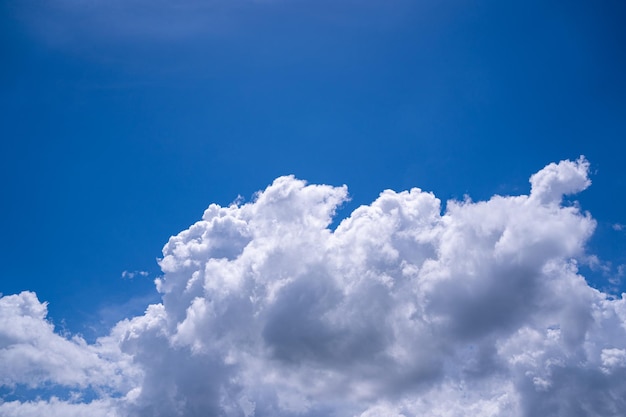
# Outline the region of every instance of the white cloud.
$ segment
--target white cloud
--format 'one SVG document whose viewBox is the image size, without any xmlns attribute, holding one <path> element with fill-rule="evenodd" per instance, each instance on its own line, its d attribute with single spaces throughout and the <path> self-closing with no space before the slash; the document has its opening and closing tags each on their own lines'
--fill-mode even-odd
<svg viewBox="0 0 626 417">
<path fill-rule="evenodd" d="M 560 202 L 563 195 L 573 194 L 581 191 L 587 188 L 591 183 L 588 177 L 589 163 L 582 156 L 576 161 L 561 161 L 558 165 L 553 162 L 540 171 L 530 177 L 531 187 L 531 197 L 536 198 L 543 202 Z"/>
<path fill-rule="evenodd" d="M 551 164 L 531 177 L 532 190 L 529 196 L 495 197 L 483 202 L 450 202 L 442 215 L 440 201 L 432 194 L 417 189 L 401 192 L 385 191 L 371 205 L 359 207 L 333 231 L 327 229 L 337 206 L 347 199 L 347 188 L 308 184 L 292 177 L 280 177 L 250 203 L 225 207 L 211 205 L 197 224 L 169 239 L 160 262 L 164 276 L 156 282 L 164 302 L 150 306 L 144 315 L 118 323 L 109 336 L 92 345 L 59 337 L 45 320 L 45 307 L 30 293 L 0 299 L 11 306 L 21 299 L 29 308 L 2 310 L 2 316 L 24 317 L 58 344 L 58 356 L 76 350 L 87 359 L 62 369 L 40 358 L 39 362 L 4 362 L 10 376 L 3 384 L 49 382 L 77 386 L 101 386 L 112 377 L 114 381 L 88 405 L 60 401 L 65 407 L 107 407 L 113 416 L 402 416 L 425 415 L 450 416 L 618 416 L 626 411 L 626 298 L 614 299 L 590 287 L 578 272 L 576 260 L 588 257 L 583 250 L 596 222 L 576 206 L 561 206 L 562 194 L 576 194 L 590 185 L 587 161 L 582 159 Z M 41 354 L 47 349 L 27 327 L 2 346 L 29 345 Z M 27 415 L 37 415 L 33 403 L 10 403 L 0 404 L 0 415 L 9 404 Z M 60 400 L 50 399 L 44 405 L 58 406 Z"/>
<path fill-rule="evenodd" d="M 146 277 L 150 274 L 146 271 L 140 271 L 134 270 L 136 271 L 130 271 L 124 270 L 121 275 L 123 279 L 132 279 L 138 276 L 145 277 Z"/>
<path fill-rule="evenodd" d="M 0 372 L 2 385 L 10 386 L 21 384 L 32 388 L 47 384 L 58 384 L 63 386 L 85 388 L 90 386 L 111 389 L 124 388 L 124 379 L 121 364 L 130 359 L 112 346 L 110 338 L 103 338 L 93 345 L 89 345 L 79 336 L 68 339 L 55 333 L 53 325 L 45 320 L 47 310 L 45 302 L 41 304 L 33 292 L 23 292 L 17 295 L 0 297 Z"/>
<path fill-rule="evenodd" d="M 117 417 L 121 415 L 115 410 L 115 402 L 110 400 L 98 400 L 87 404 L 81 403 L 76 404 L 60 400 L 53 396 L 50 400 L 37 400 L 23 403 L 15 401 L 0 403 L 0 415 L 14 417 L 30 417 L 35 416 L 58 417 L 83 417 L 87 416 L 94 417 Z"/>
<path fill-rule="evenodd" d="M 47 310 L 46 304 L 40 302 L 32 291 L 0 298 L 0 385 L 11 390 L 22 388 L 28 390 L 64 389 L 69 392 L 67 400 L 53 395 L 48 399 L 41 399 L 38 390 L 32 401 L 0 401 L 0 416 L 82 416 L 86 415 L 116 417 L 117 401 L 109 397 L 127 393 L 138 383 L 141 373 L 132 363 L 132 358 L 120 351 L 117 337 L 102 337 L 90 346 L 79 335 L 69 339 L 56 333 L 52 324 L 46 320 Z M 88 390 L 103 398 L 82 404 L 80 392 Z"/>
</svg>

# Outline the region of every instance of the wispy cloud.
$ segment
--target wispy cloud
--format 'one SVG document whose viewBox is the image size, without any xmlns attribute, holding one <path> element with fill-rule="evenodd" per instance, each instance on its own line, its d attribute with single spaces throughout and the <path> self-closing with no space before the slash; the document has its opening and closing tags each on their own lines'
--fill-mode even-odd
<svg viewBox="0 0 626 417">
<path fill-rule="evenodd" d="M 146 277 L 150 274 L 146 271 L 140 271 L 136 270 L 134 271 L 130 271 L 124 270 L 121 275 L 123 279 L 132 279 L 138 276 L 145 277 Z"/>
<path fill-rule="evenodd" d="M 401 192 L 386 190 L 370 205 L 359 207 L 333 231 L 327 228 L 337 206 L 347 198 L 347 188 L 308 184 L 292 177 L 279 177 L 250 203 L 225 207 L 212 204 L 197 223 L 168 240 L 160 263 L 164 276 L 156 282 L 163 302 L 149 307 L 143 315 L 119 322 L 108 336 L 90 345 L 79 339 L 62 339 L 45 320 L 45 307 L 31 292 L 1 298 L 2 384 L 90 386 L 99 394 L 90 404 L 56 398 L 0 403 L 0 414 L 30 416 L 57 413 L 124 416 L 288 416 L 359 416 L 444 415 L 451 416 L 622 415 L 626 407 L 626 298 L 615 299 L 590 287 L 577 270 L 575 259 L 585 259 L 585 244 L 595 229 L 595 220 L 575 206 L 561 204 L 563 194 L 575 194 L 589 186 L 588 163 L 583 159 L 549 165 L 531 177 L 531 194 L 492 198 L 487 201 L 449 202 L 443 215 L 438 198 L 417 188 Z"/>
<path fill-rule="evenodd" d="M 369 0 L 358 2 L 358 8 L 352 0 L 325 2 L 310 0 L 299 0 L 295 3 L 287 0 L 189 0 L 173 1 L 118 0 L 106 1 L 50 0 L 33 8 L 26 5 L 16 5 L 14 9 L 22 21 L 28 24 L 33 32 L 40 35 L 43 41 L 59 46 L 70 46 L 73 50 L 77 45 L 112 44 L 122 48 L 136 44 L 158 44 L 170 47 L 180 41 L 188 42 L 192 40 L 223 39 L 247 33 L 254 37 L 259 31 L 251 28 L 266 26 L 270 22 L 280 26 L 294 18 L 318 19 L 332 25 L 350 26 L 355 16 L 369 16 L 371 24 L 389 25 L 388 19 L 402 21 L 404 11 L 412 7 L 412 2 L 398 1 L 391 7 L 380 7 L 383 3 Z M 291 13 L 285 15 L 285 9 Z"/>
</svg>

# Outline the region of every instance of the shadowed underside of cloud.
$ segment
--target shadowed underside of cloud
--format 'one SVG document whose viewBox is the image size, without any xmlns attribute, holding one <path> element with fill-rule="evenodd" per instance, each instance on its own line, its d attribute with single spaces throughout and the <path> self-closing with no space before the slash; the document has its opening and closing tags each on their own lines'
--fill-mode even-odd
<svg viewBox="0 0 626 417">
<path fill-rule="evenodd" d="M 144 315 L 119 322 L 108 335 L 91 346 L 78 337 L 62 337 L 46 320 L 46 308 L 31 292 L 0 298 L 0 382 L 5 388 L 24 387 L 31 389 L 61 386 L 71 391 L 65 398 L 51 396 L 29 401 L 0 402 L 0 415 L 185 416 L 506 416 L 617 416 L 626 413 L 626 302 L 593 289 L 578 272 L 576 259 L 584 255 L 584 247 L 595 226 L 595 221 L 575 205 L 563 205 L 562 195 L 578 193 L 590 185 L 587 162 L 583 158 L 549 165 L 531 177 L 531 195 L 494 197 L 487 201 L 449 202 L 443 215 L 438 198 L 417 188 L 398 193 L 386 189 L 371 205 L 359 207 L 333 231 L 328 228 L 337 207 L 347 199 L 347 188 L 308 184 L 292 177 L 279 177 L 250 203 L 223 207 L 212 204 L 199 221 L 167 242 L 160 264 L 164 274 L 156 283 L 163 303 L 149 306 Z M 95 392 L 95 399 L 86 400 L 81 394 L 86 388 Z"/>
</svg>

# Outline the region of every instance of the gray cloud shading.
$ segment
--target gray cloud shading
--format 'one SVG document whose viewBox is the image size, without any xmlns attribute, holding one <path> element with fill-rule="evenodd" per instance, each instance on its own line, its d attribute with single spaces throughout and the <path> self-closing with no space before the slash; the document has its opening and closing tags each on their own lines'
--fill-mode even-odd
<svg viewBox="0 0 626 417">
<path fill-rule="evenodd" d="M 384 191 L 371 205 L 360 206 L 333 231 L 328 228 L 337 207 L 348 198 L 346 186 L 309 185 L 291 176 L 278 178 L 251 202 L 223 207 L 211 204 L 200 221 L 168 240 L 160 264 L 164 274 L 156 283 L 163 302 L 149 307 L 144 315 L 119 322 L 108 335 L 91 346 L 78 337 L 68 339 L 57 334 L 45 318 L 45 307 L 31 292 L 0 298 L 0 362 L 3 386 L 56 384 L 79 392 L 90 386 L 97 394 L 93 401 L 54 397 L 31 402 L 9 401 L 0 404 L 0 415 L 31 416 L 45 414 L 111 416 L 402 416 L 425 415 L 454 416 L 617 416 L 626 413 L 626 298 L 616 299 L 589 286 L 577 269 L 577 259 L 586 258 L 585 245 L 597 223 L 576 205 L 562 205 L 563 195 L 579 193 L 590 185 L 587 160 L 581 159 L 551 164 L 532 176 L 530 195 L 493 197 L 487 201 L 448 202 L 444 214 L 436 196 L 416 188 L 404 192 Z"/>
</svg>

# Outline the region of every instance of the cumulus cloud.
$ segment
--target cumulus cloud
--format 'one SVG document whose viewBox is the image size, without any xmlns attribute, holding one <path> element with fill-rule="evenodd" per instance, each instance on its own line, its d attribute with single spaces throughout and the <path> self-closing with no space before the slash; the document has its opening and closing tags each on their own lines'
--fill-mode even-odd
<svg viewBox="0 0 626 417">
<path fill-rule="evenodd" d="M 24 403 L 15 401 L 0 404 L 0 415 L 40 415 L 42 407 L 94 408 L 94 415 L 145 416 L 439 416 L 617 416 L 626 413 L 626 298 L 616 299 L 590 287 L 577 270 L 577 260 L 586 258 L 585 245 L 597 223 L 576 205 L 562 205 L 562 196 L 581 192 L 590 185 L 586 159 L 551 164 L 532 176 L 530 195 L 492 197 L 487 201 L 448 202 L 444 212 L 436 196 L 416 188 L 404 192 L 384 191 L 372 204 L 359 207 L 334 230 L 328 229 L 337 207 L 348 198 L 346 186 L 310 185 L 291 176 L 278 178 L 248 204 L 210 205 L 199 222 L 168 240 L 160 264 L 164 275 L 156 281 L 163 303 L 151 305 L 144 315 L 125 320 L 94 345 L 58 336 L 45 320 L 45 308 L 31 292 L 2 298 L 2 315 L 31 324 L 14 328 L 3 319 L 2 355 L 11 354 L 38 358 L 18 361 L 2 359 L 4 385 L 48 383 L 99 389 L 97 398 L 89 403 L 55 398 Z M 49 359 L 39 333 L 56 344 Z M 77 362 L 62 362 L 65 357 L 83 358 Z"/>
<path fill-rule="evenodd" d="M 30 387 L 35 387 L 45 384 L 58 384 L 63 386 L 85 388 L 89 386 L 112 387 L 123 385 L 122 368 L 125 359 L 123 354 L 107 345 L 111 339 L 100 339 L 96 345 L 89 345 L 81 338 L 77 336 L 67 339 L 54 332 L 53 326 L 44 319 L 47 313 L 46 303 L 40 303 L 33 292 L 22 292 L 21 294 L 7 296 L 0 298 L 0 363 L 0 372 L 2 385 L 11 386 L 21 384 Z"/>
<path fill-rule="evenodd" d="M 95 344 L 89 345 L 79 335 L 68 338 L 55 332 L 53 325 L 46 320 L 47 310 L 46 304 L 40 302 L 32 291 L 0 298 L 0 385 L 8 394 L 19 388 L 36 393 L 32 401 L 23 402 L 0 399 L 0 416 L 79 416 L 87 414 L 95 416 L 115 416 L 114 398 L 130 392 L 140 379 L 141 371 L 132 362 L 133 358 L 121 352 L 116 335 L 99 338 Z M 48 400 L 42 400 L 37 389 L 66 392 L 65 399 L 52 394 Z M 87 404 L 82 401 L 85 391 L 91 392 L 99 398 Z"/>
</svg>

